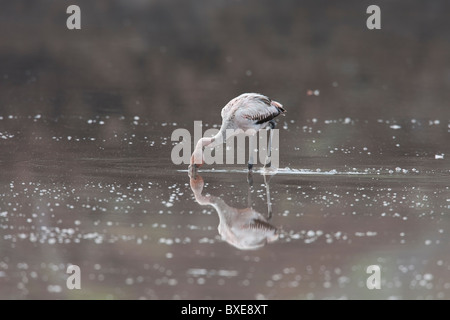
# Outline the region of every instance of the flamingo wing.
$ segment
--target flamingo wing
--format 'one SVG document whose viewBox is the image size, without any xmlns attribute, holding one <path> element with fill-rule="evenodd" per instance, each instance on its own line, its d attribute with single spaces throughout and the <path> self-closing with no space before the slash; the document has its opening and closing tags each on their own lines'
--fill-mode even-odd
<svg viewBox="0 0 450 320">
<path fill-rule="evenodd" d="M 263 95 L 256 94 L 247 97 L 243 99 L 239 107 L 235 112 L 235 117 L 238 119 L 244 119 L 254 121 L 255 124 L 262 124 L 269 121 L 273 119 L 279 115 L 285 113 L 286 111 L 281 104 Z"/>
</svg>

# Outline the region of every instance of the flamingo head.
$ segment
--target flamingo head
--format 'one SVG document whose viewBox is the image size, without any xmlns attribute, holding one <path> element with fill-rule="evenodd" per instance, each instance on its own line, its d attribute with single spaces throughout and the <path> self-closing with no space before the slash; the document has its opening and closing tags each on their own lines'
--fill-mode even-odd
<svg viewBox="0 0 450 320">
<path fill-rule="evenodd" d="M 205 163 L 203 157 L 201 153 L 195 152 L 191 155 L 189 168 L 193 168 L 197 169 L 199 168 Z"/>
<path fill-rule="evenodd" d="M 189 176 L 195 178 L 196 176 L 197 169 L 201 167 L 204 163 L 203 157 L 200 154 L 200 157 L 197 156 L 195 152 L 194 152 L 191 157 L 190 162 L 188 169 Z"/>
</svg>

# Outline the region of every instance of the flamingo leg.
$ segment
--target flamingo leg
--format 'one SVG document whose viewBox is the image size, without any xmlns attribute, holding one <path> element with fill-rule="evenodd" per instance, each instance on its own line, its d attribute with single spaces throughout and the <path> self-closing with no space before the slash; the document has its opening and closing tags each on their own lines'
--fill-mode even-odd
<svg viewBox="0 0 450 320">
<path fill-rule="evenodd" d="M 251 171 L 253 167 L 254 161 L 254 144 L 253 137 L 250 137 L 249 140 L 249 153 L 250 153 L 249 157 L 248 166 L 248 170 Z"/>
<path fill-rule="evenodd" d="M 264 167 L 266 168 L 271 167 L 271 160 L 272 144 L 273 134 L 273 130 L 275 127 L 275 123 L 274 121 L 270 121 L 269 124 L 269 137 L 268 141 L 267 154 Z"/>
</svg>

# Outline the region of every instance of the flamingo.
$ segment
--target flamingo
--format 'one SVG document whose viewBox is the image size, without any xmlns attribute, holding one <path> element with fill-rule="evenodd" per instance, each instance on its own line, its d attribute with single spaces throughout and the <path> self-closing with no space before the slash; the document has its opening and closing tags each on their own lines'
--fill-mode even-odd
<svg viewBox="0 0 450 320">
<path fill-rule="evenodd" d="M 243 132 L 251 132 L 255 133 L 259 130 L 264 129 L 269 129 L 268 155 L 266 160 L 265 167 L 270 167 L 270 162 L 266 161 L 271 157 L 272 137 L 272 131 L 275 127 L 275 122 L 273 119 L 279 115 L 287 112 L 280 103 L 272 100 L 264 95 L 256 93 L 244 93 L 228 102 L 221 111 L 222 123 L 220 130 L 214 137 L 203 137 L 197 143 L 190 160 L 189 172 L 194 171 L 204 164 L 203 155 L 203 148 L 206 147 L 212 148 L 226 142 L 226 140 L 236 134 L 240 128 Z M 253 165 L 253 152 L 250 152 L 248 168 L 251 172 Z M 229 134 L 230 130 L 226 129 L 232 129 L 235 134 Z M 253 147 L 250 142 L 250 151 Z"/>
</svg>

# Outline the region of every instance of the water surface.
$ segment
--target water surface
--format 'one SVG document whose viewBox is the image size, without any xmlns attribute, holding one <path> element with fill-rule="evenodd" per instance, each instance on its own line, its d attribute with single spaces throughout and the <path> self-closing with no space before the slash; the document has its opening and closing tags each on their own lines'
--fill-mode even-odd
<svg viewBox="0 0 450 320">
<path fill-rule="evenodd" d="M 199 174 L 203 182 L 200 190 L 192 190 L 186 166 L 170 164 L 170 152 L 175 142 L 170 141 L 171 131 L 183 124 L 168 123 L 163 125 L 135 117 L 53 118 L 31 115 L 27 117 L 5 117 L 0 120 L 2 129 L 0 230 L 1 238 L 0 281 L 2 298 L 225 299 L 304 299 L 351 298 L 449 299 L 450 262 L 448 258 L 450 198 L 448 160 L 448 123 L 445 119 L 427 120 L 411 119 L 366 121 L 355 119 L 308 119 L 300 121 L 280 121 L 280 168 L 277 174 L 264 177 L 260 165 L 255 168 L 250 187 L 245 165 L 214 165 L 201 167 Z M 272 214 L 269 223 L 279 230 L 277 239 L 254 250 L 242 250 L 226 241 L 219 232 L 219 212 L 213 206 L 196 201 L 195 192 L 213 198 L 231 210 L 250 208 L 268 218 L 267 185 L 269 189 Z M 80 266 L 82 273 L 82 290 L 66 289 L 66 269 L 71 263 Z M 366 287 L 367 267 L 371 265 L 381 266 L 381 290 L 370 290 Z M 416 134 L 421 140 L 410 140 Z"/>
</svg>

